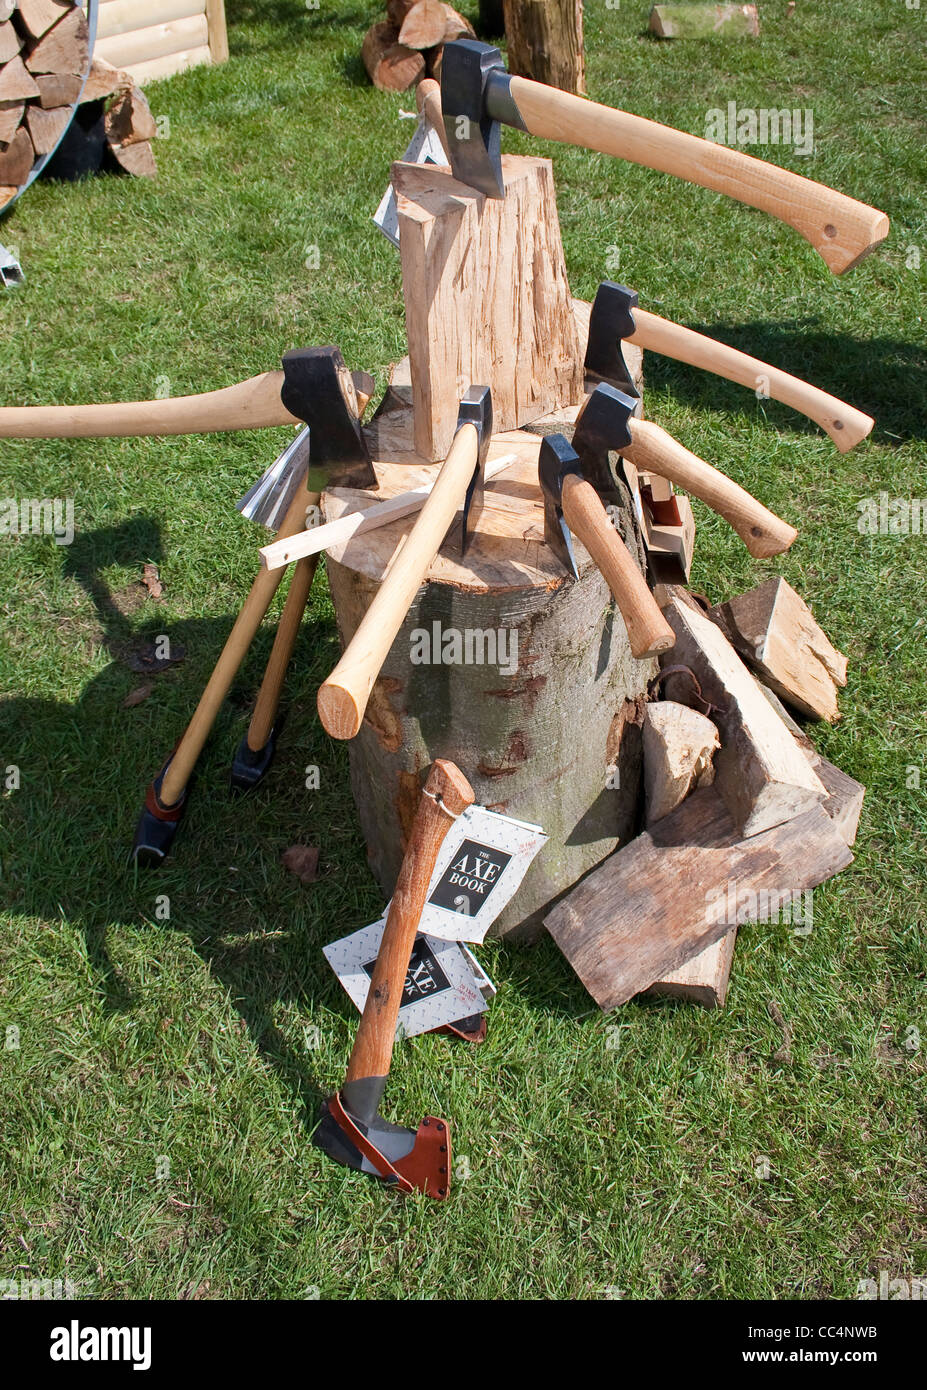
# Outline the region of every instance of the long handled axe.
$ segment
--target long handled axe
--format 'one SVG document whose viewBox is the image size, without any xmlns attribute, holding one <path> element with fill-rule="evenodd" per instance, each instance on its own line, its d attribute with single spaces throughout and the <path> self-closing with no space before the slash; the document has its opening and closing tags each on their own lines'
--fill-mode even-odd
<svg viewBox="0 0 927 1390">
<path fill-rule="evenodd" d="M 798 531 L 773 513 L 724 473 L 698 458 L 659 426 L 634 417 L 635 398 L 601 382 L 586 400 L 578 416 L 571 443 L 588 476 L 606 478 L 610 473 L 609 453 L 618 452 L 641 470 L 655 473 L 698 497 L 731 525 L 754 557 L 764 558 L 786 551 L 795 539 Z"/>
<path fill-rule="evenodd" d="M 638 394 L 622 354 L 622 340 L 728 379 L 795 409 L 822 427 L 842 453 L 850 450 L 872 431 L 874 419 L 817 387 L 716 340 L 639 308 L 637 292 L 609 280 L 600 284 L 591 310 L 585 365 L 586 373 L 620 388 L 628 395 Z"/>
<path fill-rule="evenodd" d="M 492 432 L 492 405 L 489 387 L 471 387 L 460 403 L 456 432 L 449 452 L 436 481 L 404 544 L 395 554 L 383 582 L 334 670 L 319 689 L 317 703 L 321 721 L 328 733 L 337 738 L 351 739 L 359 732 L 373 685 L 411 604 L 458 511 L 462 509 L 459 538 L 459 550 L 464 553 L 482 501 L 485 461 Z"/>
<path fill-rule="evenodd" d="M 579 576 L 570 533 L 580 539 L 600 569 L 616 600 L 627 630 L 632 655 L 639 659 L 655 656 L 673 646 L 675 638 L 642 574 L 608 517 L 597 485 L 603 483 L 603 470 L 597 469 L 586 473 L 581 459 L 561 433 L 543 437 L 539 453 L 538 469 L 545 510 L 545 540 L 575 579 Z"/>
<path fill-rule="evenodd" d="M 442 105 L 454 177 L 492 197 L 504 197 L 500 147 L 500 122 L 536 136 L 608 154 L 696 183 L 764 211 L 793 227 L 814 247 L 832 271 L 839 274 L 853 266 L 888 237 L 889 221 L 884 213 L 790 171 L 733 149 L 508 73 L 498 49 L 467 38 L 444 44 L 441 74 Z"/>
<path fill-rule="evenodd" d="M 474 801 L 474 792 L 458 768 L 451 762 L 439 759 L 433 764 L 424 787 L 393 896 L 343 1086 L 324 1103 L 313 1142 L 340 1163 L 380 1179 L 406 1194 L 418 1190 L 438 1200 L 448 1197 L 451 1179 L 450 1127 L 446 1120 L 428 1115 L 415 1131 L 383 1120 L 378 1111 L 390 1069 L 399 1010 L 415 937 L 438 852 L 455 819 Z"/>
<path fill-rule="evenodd" d="M 317 486 L 323 485 L 326 476 L 356 478 L 360 486 L 377 484 L 359 419 L 370 393 L 358 392 L 337 347 L 286 354 L 284 372 L 290 371 L 288 400 L 309 424 L 310 449 L 290 446 L 281 457 L 288 461 L 282 473 L 274 463 L 240 504 L 246 515 L 263 522 L 277 514 L 280 495 L 290 498 L 277 537 L 293 536 L 305 528 L 307 509 L 318 505 L 320 492 L 306 488 L 310 473 Z M 133 858 L 145 864 L 158 865 L 168 853 L 187 805 L 189 780 L 223 701 L 269 607 L 284 572 L 259 569 L 185 733 L 149 787 L 133 840 Z M 282 684 L 314 573 L 316 557 L 310 557 L 297 566 L 249 729 L 234 758 L 232 774 L 233 787 L 240 791 L 254 785 L 267 770 L 275 748 L 276 730 L 274 720 Z M 370 377 L 364 384 L 373 389 Z"/>
</svg>

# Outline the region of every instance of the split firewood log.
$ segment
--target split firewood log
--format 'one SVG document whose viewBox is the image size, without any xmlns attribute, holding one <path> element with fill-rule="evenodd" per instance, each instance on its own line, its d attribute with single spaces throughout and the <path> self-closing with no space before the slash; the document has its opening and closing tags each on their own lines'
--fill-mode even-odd
<svg viewBox="0 0 927 1390">
<path fill-rule="evenodd" d="M 0 143 L 7 144 L 11 141 L 24 116 L 25 108 L 25 101 L 0 101 Z"/>
<path fill-rule="evenodd" d="M 408 12 L 399 32 L 398 41 L 406 46 L 421 50 L 433 47 L 443 42 L 446 25 L 444 6 L 440 0 L 418 0 Z"/>
<path fill-rule="evenodd" d="M 44 36 L 30 52 L 26 60 L 26 65 L 31 74 L 68 73 L 82 75 L 86 70 L 89 57 L 89 32 L 86 19 L 80 7 L 74 6 Z"/>
<path fill-rule="evenodd" d="M 132 77 L 127 73 L 117 68 L 102 58 L 94 57 L 88 77 L 81 96 L 81 103 L 106 98 L 118 92 L 129 90 L 134 84 Z"/>
<path fill-rule="evenodd" d="M 73 116 L 73 106 L 45 109 L 39 104 L 31 104 L 26 115 L 26 127 L 37 157 L 48 154 L 55 148 Z"/>
<path fill-rule="evenodd" d="M 425 74 L 425 59 L 420 51 L 398 43 L 398 30 L 389 22 L 378 22 L 369 29 L 363 41 L 361 55 L 367 72 L 374 86 L 384 91 L 403 91 L 416 84 Z"/>
</svg>

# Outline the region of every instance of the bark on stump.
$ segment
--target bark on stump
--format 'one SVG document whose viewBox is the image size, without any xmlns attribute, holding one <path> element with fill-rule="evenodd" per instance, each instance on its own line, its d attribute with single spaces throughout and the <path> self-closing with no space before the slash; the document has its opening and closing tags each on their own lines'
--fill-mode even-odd
<svg viewBox="0 0 927 1390">
<path fill-rule="evenodd" d="M 623 625 L 605 584 L 581 544 L 575 543 L 580 579 L 572 583 L 544 542 L 543 507 L 537 481 L 538 434 L 513 431 L 494 436 L 489 459 L 514 452 L 518 460 L 489 484 L 478 528 L 464 561 L 445 544 L 417 596 L 376 682 L 360 734 L 349 746 L 352 787 L 373 873 L 386 894 L 392 892 L 425 771 L 437 756 L 454 760 L 472 783 L 478 802 L 519 819 L 542 825 L 549 838 L 512 902 L 495 924 L 495 933 L 532 934 L 548 905 L 637 830 L 640 804 L 640 701 L 657 663 L 633 660 Z M 376 496 L 339 488 L 323 495 L 326 519 L 432 480 L 438 469 L 412 452 L 412 415 L 400 369 L 390 394 L 367 433 L 382 487 Z M 326 552 L 327 574 L 343 643 L 349 640 L 374 596 L 392 553 L 415 519 L 410 516 Z M 491 647 L 472 634 L 518 634 L 517 668 L 501 671 L 498 645 L 494 660 L 415 665 L 411 659 L 416 631 L 428 634 L 434 658 L 435 623 L 442 642 L 471 634 L 471 656 L 493 656 Z"/>
<path fill-rule="evenodd" d="M 576 94 L 585 94 L 585 67 L 582 0 L 504 0 L 504 14 L 509 72 Z"/>
</svg>

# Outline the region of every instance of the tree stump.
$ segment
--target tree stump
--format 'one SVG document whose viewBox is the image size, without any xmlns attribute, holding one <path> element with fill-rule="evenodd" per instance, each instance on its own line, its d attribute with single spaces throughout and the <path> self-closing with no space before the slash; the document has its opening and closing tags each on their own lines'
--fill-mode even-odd
<svg viewBox="0 0 927 1390">
<path fill-rule="evenodd" d="M 544 541 L 543 505 L 536 477 L 540 435 L 518 430 L 495 434 L 488 459 L 515 454 L 516 461 L 489 484 L 478 527 L 464 560 L 446 543 L 429 572 L 375 684 L 361 731 L 349 746 L 352 787 L 373 873 L 386 894 L 392 892 L 426 769 L 436 757 L 451 758 L 471 781 L 480 804 L 543 827 L 550 838 L 493 930 L 531 934 L 550 903 L 636 831 L 640 815 L 640 701 L 657 663 L 633 660 L 621 618 L 603 580 L 581 544 L 575 544 L 580 578 L 572 582 Z M 380 483 L 377 495 L 335 488 L 322 496 L 326 520 L 434 480 L 438 467 L 414 452 L 408 364 L 395 371 L 391 390 L 367 432 Z M 327 551 L 327 571 L 342 641 L 348 642 L 371 602 L 393 553 L 415 521 L 413 515 Z M 579 331 L 589 305 L 577 305 Z"/>
<path fill-rule="evenodd" d="M 504 13 L 509 69 L 511 73 L 538 81 L 580 95 L 585 93 L 585 65 L 583 35 L 583 0 L 504 0 Z"/>
</svg>

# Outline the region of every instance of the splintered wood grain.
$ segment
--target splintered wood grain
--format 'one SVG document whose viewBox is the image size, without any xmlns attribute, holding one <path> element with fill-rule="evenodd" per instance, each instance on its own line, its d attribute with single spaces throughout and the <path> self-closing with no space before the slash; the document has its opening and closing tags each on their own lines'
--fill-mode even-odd
<svg viewBox="0 0 927 1390">
<path fill-rule="evenodd" d="M 789 894 L 816 887 L 853 862 L 853 855 L 824 809 L 818 805 L 794 819 L 748 839 L 742 839 L 715 787 L 696 791 L 673 812 L 596 868 L 546 916 L 544 924 L 593 998 L 605 1010 L 615 1008 L 678 968 L 735 926 L 755 919 L 757 912 L 746 899 L 765 893 Z M 730 884 L 745 890 L 733 923 L 728 920 L 726 893 Z"/>
<path fill-rule="evenodd" d="M 837 686 L 846 686 L 847 658 L 834 648 L 800 595 L 782 577 L 774 577 L 752 590 L 714 607 L 708 615 L 717 623 L 739 653 L 780 698 L 808 717 L 834 722 L 839 719 Z"/>
<path fill-rule="evenodd" d="M 702 697 L 714 705 L 712 715 L 721 733 L 721 747 L 715 758 L 716 785 L 744 836 L 756 834 L 804 812 L 826 795 L 825 790 L 778 714 L 764 698 L 753 677 L 718 626 L 677 597 L 670 598 L 663 612 L 676 634 L 676 645 L 664 659 L 664 664 L 686 666 L 693 672 L 701 687 Z M 663 687 L 667 697 L 692 705 L 698 704 L 689 677 L 670 674 Z"/>
<path fill-rule="evenodd" d="M 583 397 L 583 344 L 578 339 L 561 240 L 550 160 L 503 155 L 506 198 L 493 200 L 456 181 L 447 168 L 397 163 L 391 169 L 397 199 L 404 297 L 415 416 L 415 448 L 427 460 L 443 458 L 451 444 L 460 398 L 471 384 L 492 387 L 495 430 L 508 431 Z"/>
</svg>

